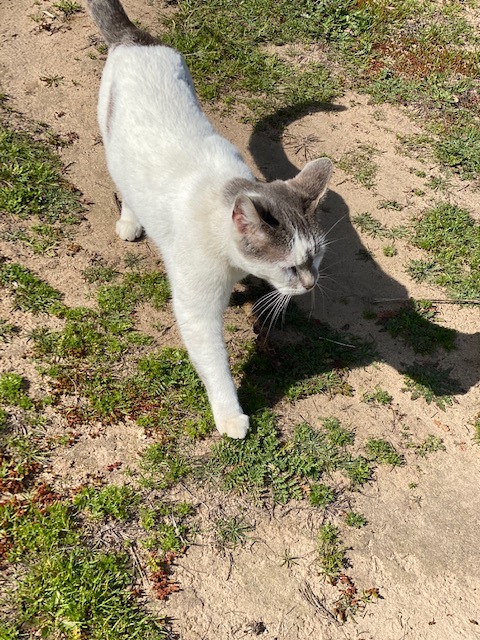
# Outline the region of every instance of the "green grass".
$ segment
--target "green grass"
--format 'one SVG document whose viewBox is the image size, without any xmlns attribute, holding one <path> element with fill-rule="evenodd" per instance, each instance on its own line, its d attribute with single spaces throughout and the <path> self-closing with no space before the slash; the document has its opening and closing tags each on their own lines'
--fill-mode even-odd
<svg viewBox="0 0 480 640">
<path fill-rule="evenodd" d="M 426 354 L 431 354 L 441 347 L 447 351 L 455 349 L 456 331 L 447 327 L 443 327 L 435 322 L 437 311 L 434 305 L 429 300 L 411 300 L 409 306 L 388 314 L 380 321 L 394 338 L 401 337 L 405 344 L 409 345 L 415 353 Z"/>
<path fill-rule="evenodd" d="M 349 526 L 353 528 L 357 528 L 358 529 L 364 527 L 367 523 L 367 519 L 361 514 L 357 513 L 353 511 L 348 511 L 345 516 L 345 523 Z"/>
<path fill-rule="evenodd" d="M 330 523 L 326 522 L 321 528 L 318 536 L 319 564 L 320 572 L 331 582 L 335 582 L 346 566 L 347 562 L 344 548 L 341 544 L 339 529 Z"/>
<path fill-rule="evenodd" d="M 33 402 L 24 391 L 25 381 L 21 376 L 15 373 L 5 373 L 0 376 L 0 403 L 17 406 L 23 409 L 29 409 L 33 408 Z"/>
<path fill-rule="evenodd" d="M 124 521 L 131 517 L 135 511 L 139 501 L 139 497 L 133 489 L 127 485 L 120 486 L 112 485 L 99 490 L 94 487 L 84 487 L 75 497 L 74 504 L 84 510 L 92 518 L 97 520 L 110 518 Z"/>
<path fill-rule="evenodd" d="M 388 406 L 393 402 L 393 398 L 388 392 L 384 390 L 377 386 L 374 391 L 370 392 L 364 392 L 362 396 L 362 401 L 368 404 L 375 404 L 384 406 Z"/>
<path fill-rule="evenodd" d="M 83 208 L 80 202 L 80 195 L 61 175 L 62 164 L 58 157 L 46 143 L 37 139 L 29 133 L 22 131 L 15 131 L 0 124 L 0 210 L 6 213 L 24 220 L 36 219 L 45 224 L 73 225 L 79 222 Z"/>
<path fill-rule="evenodd" d="M 448 406 L 452 406 L 454 402 L 452 395 L 458 389 L 458 382 L 450 376 L 451 370 L 429 367 L 416 363 L 408 368 L 404 377 L 405 386 L 404 391 L 410 392 L 412 401 L 422 397 L 429 404 L 433 403 L 444 412 Z"/>
<path fill-rule="evenodd" d="M 377 152 L 375 148 L 367 146 L 363 146 L 358 150 L 347 153 L 336 163 L 338 167 L 353 177 L 355 181 L 368 189 L 374 189 L 376 182 L 377 167 L 373 159 Z"/>
<path fill-rule="evenodd" d="M 169 31 L 164 37 L 167 43 L 176 47 L 185 55 L 200 96 L 207 100 L 223 100 L 224 104 L 240 101 L 247 105 L 260 117 L 284 109 L 293 112 L 304 109 L 307 104 L 329 102 L 338 92 L 337 83 L 322 64 L 312 63 L 300 68 L 267 48 L 271 45 L 281 45 L 300 42 L 311 42 L 315 33 L 310 20 L 305 18 L 312 12 L 311 2 L 292 3 L 285 0 L 275 3 L 270 0 L 248 0 L 237 6 L 225 0 L 212 0 L 200 3 L 190 0 L 179 4 L 175 15 L 165 21 Z"/>
<path fill-rule="evenodd" d="M 321 429 L 314 429 L 308 424 L 296 425 L 292 439 L 283 442 L 278 435 L 274 416 L 268 411 L 252 416 L 252 427 L 246 440 L 242 442 L 225 439 L 213 447 L 211 460 L 208 465 L 208 474 L 219 477 L 225 489 L 248 495 L 257 500 L 270 500 L 281 503 L 304 499 L 307 486 L 310 502 L 316 506 L 326 506 L 332 498 L 332 492 L 317 482 L 337 470 L 341 471 L 355 486 L 366 483 L 372 477 L 372 467 L 363 456 L 354 456 L 347 450 L 353 443 L 353 433 L 342 428 L 337 419 L 325 419 Z"/>
<path fill-rule="evenodd" d="M 14 306 L 18 309 L 31 312 L 35 314 L 44 313 L 52 313 L 58 315 L 61 311 L 63 307 L 61 302 L 62 294 L 47 283 L 39 278 L 28 269 L 18 264 L 10 262 L 0 263 L 0 284 L 8 288 L 13 296 Z"/>
<path fill-rule="evenodd" d="M 234 549 L 245 544 L 249 538 L 248 539 L 248 534 L 253 531 L 254 527 L 250 524 L 246 522 L 244 518 L 240 516 L 231 516 L 218 518 L 215 524 L 215 535 L 218 546 L 222 549 Z"/>
<path fill-rule="evenodd" d="M 365 445 L 369 460 L 376 462 L 378 464 L 387 464 L 393 466 L 391 467 L 402 465 L 404 461 L 403 457 L 398 453 L 390 442 L 382 439 L 369 439 Z"/>
<path fill-rule="evenodd" d="M 424 280 L 445 287 L 455 298 L 464 299 L 480 299 L 480 225 L 476 223 L 468 211 L 450 203 L 444 203 L 426 211 L 414 222 L 412 243 L 427 252 L 429 259 L 410 263 L 409 267 L 410 275 L 419 281 Z"/>
<path fill-rule="evenodd" d="M 39 488 L 32 493 L 27 502 L 10 498 L 0 505 L 0 519 L 2 535 L 2 549 L 11 563 L 21 562 L 23 569 L 18 585 L 9 601 L 10 617 L 3 622 L 2 636 L 21 640 L 31 627 L 37 629 L 43 637 L 63 637 L 72 639 L 83 636 L 99 640 L 125 640 L 132 638 L 158 640 L 167 638 L 168 634 L 163 625 L 140 608 L 129 593 L 133 585 L 133 574 L 128 555 L 123 552 L 106 552 L 92 549 L 84 544 L 82 528 L 75 508 L 69 501 Z"/>
</svg>

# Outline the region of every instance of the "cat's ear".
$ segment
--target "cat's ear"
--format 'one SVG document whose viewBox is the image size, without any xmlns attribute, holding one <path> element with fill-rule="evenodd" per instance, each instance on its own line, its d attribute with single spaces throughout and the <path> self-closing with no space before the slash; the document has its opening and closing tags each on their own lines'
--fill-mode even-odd
<svg viewBox="0 0 480 640">
<path fill-rule="evenodd" d="M 332 161 L 326 157 L 308 162 L 296 177 L 286 182 L 300 194 L 309 208 L 313 202 L 315 208 L 321 198 L 325 194 L 333 169 Z"/>
<path fill-rule="evenodd" d="M 237 230 L 243 235 L 248 231 L 254 229 L 258 232 L 260 227 L 261 219 L 257 210 L 252 200 L 244 194 L 241 194 L 236 197 L 233 209 L 232 218 Z"/>
</svg>

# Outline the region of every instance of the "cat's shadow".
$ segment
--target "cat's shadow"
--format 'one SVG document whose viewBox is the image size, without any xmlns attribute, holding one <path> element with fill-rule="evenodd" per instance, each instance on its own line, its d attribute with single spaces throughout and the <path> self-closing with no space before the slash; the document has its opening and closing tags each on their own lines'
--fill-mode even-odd
<svg viewBox="0 0 480 640">
<path fill-rule="evenodd" d="M 307 313 L 303 320 L 294 312 L 281 330 L 274 329 L 266 340 L 261 334 L 246 366 L 247 371 L 239 391 L 244 408 L 251 411 L 262 407 L 262 399 L 254 394 L 255 387 L 263 390 L 263 402 L 272 405 L 287 394 L 294 398 L 302 395 L 315 376 L 329 377 L 346 367 L 364 366 L 375 361 L 382 361 L 427 387 L 436 395 L 464 394 L 480 380 L 480 332 L 472 334 L 458 332 L 455 337 L 455 349 L 447 351 L 440 345 L 425 356 L 427 342 L 443 336 L 438 325 L 427 320 L 412 309 L 406 287 L 387 274 L 371 257 L 352 224 L 348 205 L 339 193 L 330 190 L 322 205 L 323 225 L 332 243 L 323 264 L 322 281 L 325 285 L 323 295 L 317 293 L 314 302 L 311 298 L 299 300 L 299 305 Z M 293 178 L 300 170 L 287 157 L 278 134 L 271 126 L 272 116 L 258 123 L 252 133 L 248 148 L 265 180 Z M 387 319 L 403 310 L 408 310 L 408 322 L 413 323 L 417 341 L 415 349 L 400 337 L 393 338 L 386 329 Z M 284 126 L 296 118 L 280 112 Z M 300 324 L 300 338 L 293 336 L 294 323 Z M 253 283 L 252 298 L 258 298 L 258 285 Z M 313 108 L 318 112 L 323 106 L 316 104 Z M 356 348 L 354 335 L 361 339 Z M 325 104 L 326 111 L 336 107 Z M 368 342 L 373 348 L 365 347 Z"/>
</svg>

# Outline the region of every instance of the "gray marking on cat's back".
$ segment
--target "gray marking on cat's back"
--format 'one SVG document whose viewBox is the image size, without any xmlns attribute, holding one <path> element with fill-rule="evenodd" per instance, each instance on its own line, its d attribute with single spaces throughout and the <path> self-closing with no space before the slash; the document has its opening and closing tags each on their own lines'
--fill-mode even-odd
<svg viewBox="0 0 480 640">
<path fill-rule="evenodd" d="M 157 46 L 160 44 L 158 40 L 148 33 L 136 27 L 130 20 L 126 14 L 122 6 L 118 0 L 110 0 L 108 3 L 103 0 L 88 0 L 88 5 L 93 19 L 99 28 L 107 44 L 110 46 L 121 45 Z"/>
</svg>

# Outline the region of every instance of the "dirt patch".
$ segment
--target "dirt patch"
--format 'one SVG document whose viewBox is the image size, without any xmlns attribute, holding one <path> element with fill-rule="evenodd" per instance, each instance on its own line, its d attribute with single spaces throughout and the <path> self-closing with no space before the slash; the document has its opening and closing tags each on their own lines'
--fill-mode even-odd
<svg viewBox="0 0 480 640">
<path fill-rule="evenodd" d="M 350 570 L 359 588 L 378 587 L 382 599 L 356 614 L 356 624 L 341 627 L 325 612 L 338 595 L 319 579 L 316 554 L 319 523 L 299 507 L 283 507 L 269 513 L 240 502 L 255 529 L 242 549 L 220 553 L 205 530 L 177 565 L 176 578 L 183 588 L 164 605 L 151 605 L 173 620 L 173 629 L 185 640 L 250 637 L 401 640 L 466 639 L 480 638 L 480 552 L 478 546 L 480 478 L 480 449 L 472 443 L 472 424 L 480 406 L 480 326 L 478 308 L 439 304 L 442 325 L 457 330 L 457 350 L 419 358 L 399 339 L 393 338 L 365 315 L 369 309 L 383 314 L 399 308 L 409 298 L 446 299 L 442 289 L 412 282 L 403 265 L 421 253 L 402 239 L 395 240 L 396 255 L 387 258 L 382 251 L 386 241 L 360 234 L 351 219 L 367 211 L 389 228 L 405 225 L 440 198 L 428 185 L 428 178 L 440 175 L 432 159 L 411 156 L 398 138 L 422 133 L 405 109 L 371 105 L 366 97 L 349 93 L 328 110 L 314 111 L 288 125 L 280 141 L 272 139 L 260 124 L 254 131 L 231 115 L 228 119 L 209 113 L 219 131 L 239 147 L 251 166 L 262 178 L 290 178 L 308 159 L 328 154 L 337 164 L 325 208 L 325 225 L 332 243 L 324 274 L 324 294 L 314 301 L 314 316 L 335 327 L 375 341 L 380 358 L 349 375 L 355 396 L 319 396 L 276 406 L 284 427 L 306 420 L 315 427 L 324 416 L 337 415 L 345 426 L 355 428 L 357 441 L 382 437 L 404 448 L 408 464 L 393 470 L 380 467 L 374 481 L 355 496 L 355 510 L 366 515 L 368 526 L 348 534 Z M 3 88 L 11 98 L 11 105 L 33 121 L 44 121 L 62 136 L 70 136 L 73 143 L 61 150 L 69 180 L 83 192 L 87 211 L 75 237 L 76 253 L 61 252 L 53 258 L 34 256 L 19 245 L 1 241 L 1 253 L 30 267 L 64 293 L 66 305 L 92 305 L 92 291 L 81 272 L 100 258 L 110 264 L 121 263 L 127 251 L 142 259 L 145 269 L 156 270 L 162 263 L 148 238 L 127 246 L 113 233 L 117 212 L 96 121 L 97 90 L 105 57 L 95 46 L 97 32 L 85 12 L 65 22 L 50 19 L 51 5 L 46 1 L 17 0 L 14 10 L 9 1 L 0 0 L 1 70 Z M 98 474 L 112 479 L 108 466 L 121 459 L 123 465 L 112 472 L 120 477 L 124 466 L 134 462 L 144 446 L 144 435 L 132 425 L 117 424 L 97 433 L 80 434 L 75 445 L 52 460 L 51 476 L 71 487 Z M 404 370 L 415 361 L 450 370 L 457 382 L 446 412 L 405 390 Z M 13 349 L 6 344 L 2 354 L 2 371 L 13 370 L 35 381 L 41 394 L 42 382 L 30 360 L 31 346 L 27 337 Z M 139 324 L 161 344 L 181 344 L 171 314 L 155 314 L 150 308 L 139 314 Z M 366 155 L 376 166 L 371 189 L 337 166 L 354 151 Z M 473 187 L 450 176 L 447 197 L 479 219 L 478 193 Z M 163 3 L 132 0 L 125 3 L 129 13 L 154 30 L 158 27 L 156 13 Z M 199 489 L 193 500 L 206 518 L 222 507 L 220 494 L 206 495 Z M 362 393 L 381 386 L 394 397 L 390 408 L 380 407 L 362 401 Z M 405 442 L 420 445 L 430 434 L 442 439 L 445 449 L 423 458 L 414 446 L 405 449 Z M 285 551 L 291 550 L 296 562 L 285 563 Z"/>
</svg>

